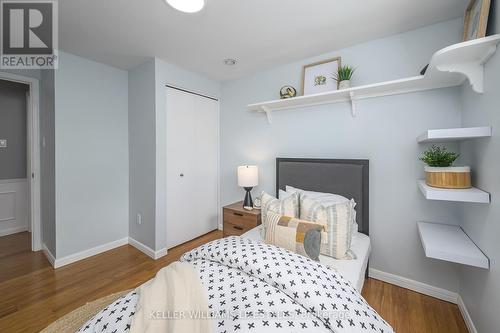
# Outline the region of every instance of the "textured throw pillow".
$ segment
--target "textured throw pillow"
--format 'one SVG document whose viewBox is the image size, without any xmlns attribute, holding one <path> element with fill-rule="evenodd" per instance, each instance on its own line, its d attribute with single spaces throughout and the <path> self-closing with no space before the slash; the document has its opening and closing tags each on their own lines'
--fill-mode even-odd
<svg viewBox="0 0 500 333">
<path fill-rule="evenodd" d="M 354 212 L 354 201 L 349 201 L 326 206 L 317 201 L 310 198 L 306 195 L 301 195 L 300 200 L 300 219 L 316 222 L 325 225 L 327 235 L 325 240 L 322 241 L 321 254 L 333 257 L 337 259 L 356 259 L 355 254 L 350 250 L 353 231 L 352 221 Z"/>
<path fill-rule="evenodd" d="M 296 218 L 285 216 L 268 211 L 266 223 L 267 229 L 265 241 L 266 243 L 278 246 L 310 258 L 315 261 L 319 261 L 319 256 L 320 252 L 322 235 L 326 238 L 325 227 L 323 224 L 300 220 Z"/>
<path fill-rule="evenodd" d="M 261 197 L 261 219 L 265 227 L 262 229 L 263 234 L 262 235 L 265 240 L 266 227 L 267 215 L 268 212 L 273 212 L 275 213 L 298 218 L 299 216 L 299 193 L 293 194 L 281 200 L 274 197 L 265 192 L 262 192 Z"/>
<path fill-rule="evenodd" d="M 285 187 L 287 194 L 291 194 L 297 192 L 298 192 L 302 195 L 307 195 L 307 197 L 313 200 L 317 201 L 326 207 L 340 203 L 345 203 L 351 201 L 353 204 L 353 210 L 356 204 L 352 199 L 350 200 L 343 196 L 336 194 L 319 192 L 309 191 L 304 190 L 290 186 Z M 351 234 L 354 236 L 358 230 L 358 225 L 356 221 L 356 210 L 353 211 L 351 229 L 355 231 Z M 301 213 L 301 218 L 304 219 L 302 215 Z M 280 199 L 282 197 L 280 192 Z"/>
</svg>

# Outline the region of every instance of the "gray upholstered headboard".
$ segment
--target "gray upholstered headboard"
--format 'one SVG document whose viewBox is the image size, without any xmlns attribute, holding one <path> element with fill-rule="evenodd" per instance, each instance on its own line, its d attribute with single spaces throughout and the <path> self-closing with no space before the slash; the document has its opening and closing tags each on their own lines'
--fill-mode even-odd
<svg viewBox="0 0 500 333">
<path fill-rule="evenodd" d="M 356 203 L 356 217 L 359 228 L 359 232 L 369 235 L 369 160 L 363 160 L 313 159 L 291 158 L 276 158 L 276 196 L 281 188 L 283 191 L 287 185 L 310 191 L 332 193 L 341 195 L 350 199 L 354 199 Z"/>
</svg>

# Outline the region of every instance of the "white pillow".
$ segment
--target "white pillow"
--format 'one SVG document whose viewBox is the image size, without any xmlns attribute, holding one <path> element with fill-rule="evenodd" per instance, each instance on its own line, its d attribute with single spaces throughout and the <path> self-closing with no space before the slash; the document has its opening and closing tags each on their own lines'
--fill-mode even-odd
<svg viewBox="0 0 500 333">
<path fill-rule="evenodd" d="M 299 217 L 299 193 L 294 193 L 283 199 L 278 199 L 272 196 L 265 192 L 262 192 L 261 197 L 261 220 L 264 226 L 262 235 L 265 239 L 266 226 L 265 224 L 267 220 L 267 212 L 270 211 L 274 213 L 290 217 L 297 218 Z"/>
<path fill-rule="evenodd" d="M 351 251 L 352 233 L 353 235 L 352 222 L 354 209 L 353 205 L 354 201 L 346 201 L 328 206 L 324 206 L 316 200 L 312 199 L 303 193 L 300 197 L 300 206 L 301 210 L 300 217 L 301 219 L 323 224 L 326 228 L 327 236 L 326 242 L 323 238 L 321 243 L 321 254 L 333 257 L 340 260 L 349 259 L 355 259 L 356 255 Z"/>
<path fill-rule="evenodd" d="M 340 203 L 353 202 L 353 207 L 352 222 L 351 229 L 355 231 L 352 234 L 354 237 L 359 229 L 356 220 L 356 211 L 353 209 L 356 205 L 355 201 L 351 199 L 351 200 L 343 196 L 336 194 L 319 192 L 309 191 L 304 190 L 290 186 L 285 186 L 286 192 L 291 194 L 298 192 L 308 196 L 307 197 L 320 203 L 326 207 Z M 281 197 L 281 189 L 280 191 L 280 199 Z M 301 214 L 301 219 L 304 219 Z"/>
</svg>

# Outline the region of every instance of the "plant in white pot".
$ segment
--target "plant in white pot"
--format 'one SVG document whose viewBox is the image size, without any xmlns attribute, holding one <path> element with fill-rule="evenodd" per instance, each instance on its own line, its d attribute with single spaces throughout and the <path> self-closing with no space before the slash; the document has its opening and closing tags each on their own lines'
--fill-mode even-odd
<svg viewBox="0 0 500 333">
<path fill-rule="evenodd" d="M 426 177 L 426 184 L 433 187 L 449 189 L 463 189 L 471 187 L 470 167 L 453 167 L 452 164 L 459 156 L 457 153 L 448 151 L 445 147 L 433 146 L 424 152 L 419 159 L 428 165 L 425 167 Z"/>
<path fill-rule="evenodd" d="M 350 81 L 355 70 L 353 67 L 349 66 L 340 66 L 337 73 L 335 73 L 333 78 L 338 84 L 338 88 L 339 90 L 346 89 L 350 88 Z"/>
</svg>

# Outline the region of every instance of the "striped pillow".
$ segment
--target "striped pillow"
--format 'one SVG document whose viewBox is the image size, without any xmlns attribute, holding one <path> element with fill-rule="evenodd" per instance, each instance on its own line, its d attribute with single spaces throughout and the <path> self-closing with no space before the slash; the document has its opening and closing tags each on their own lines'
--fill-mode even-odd
<svg viewBox="0 0 500 333">
<path fill-rule="evenodd" d="M 323 224 L 300 220 L 296 218 L 285 216 L 268 211 L 266 223 L 267 224 L 265 241 L 266 243 L 278 246 L 307 257 L 311 258 L 312 260 L 319 261 L 319 257 L 321 245 L 321 240 L 326 237 L 325 228 Z"/>
<path fill-rule="evenodd" d="M 274 213 L 297 218 L 299 217 L 299 193 L 293 194 L 281 200 L 274 197 L 270 195 L 265 192 L 262 192 L 261 197 L 261 219 L 264 225 L 262 237 L 265 239 L 266 227 L 267 215 L 269 211 Z"/>
<path fill-rule="evenodd" d="M 325 226 L 327 234 L 327 239 L 322 241 L 321 254 L 333 257 L 337 259 L 356 259 L 356 255 L 351 250 L 352 233 L 354 232 L 352 223 L 354 211 L 354 201 L 341 202 L 333 205 L 325 206 L 319 202 L 312 199 L 305 195 L 300 195 L 300 219 L 320 223 Z"/>
</svg>

